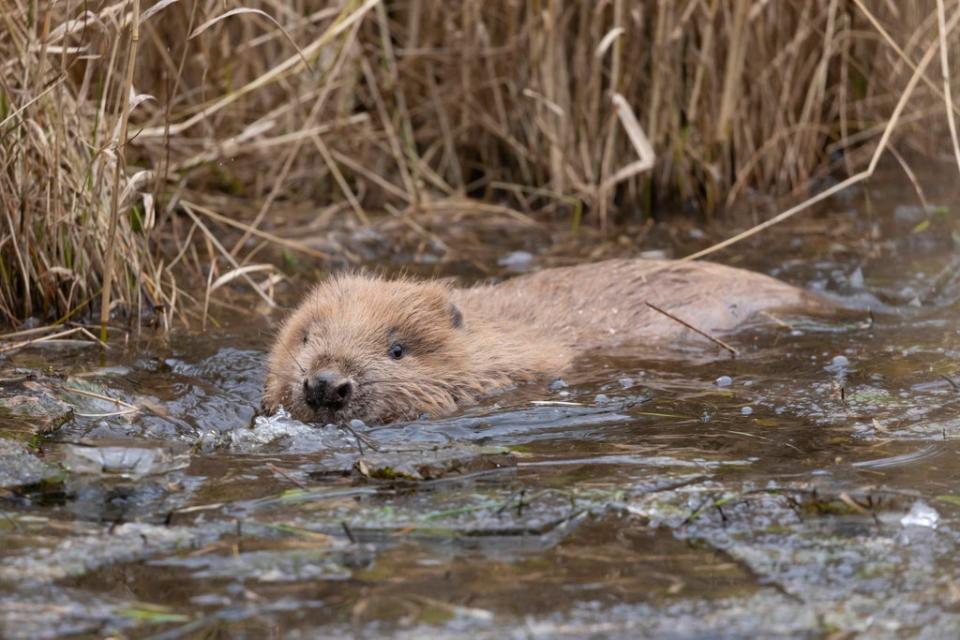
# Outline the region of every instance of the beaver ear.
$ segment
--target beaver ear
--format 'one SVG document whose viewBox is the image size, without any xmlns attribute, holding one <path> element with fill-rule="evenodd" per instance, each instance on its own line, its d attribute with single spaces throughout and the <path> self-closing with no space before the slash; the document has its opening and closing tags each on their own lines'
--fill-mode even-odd
<svg viewBox="0 0 960 640">
<path fill-rule="evenodd" d="M 460 310 L 451 302 L 448 308 L 451 319 L 452 325 L 455 329 L 461 329 L 463 326 L 463 316 Z"/>
</svg>

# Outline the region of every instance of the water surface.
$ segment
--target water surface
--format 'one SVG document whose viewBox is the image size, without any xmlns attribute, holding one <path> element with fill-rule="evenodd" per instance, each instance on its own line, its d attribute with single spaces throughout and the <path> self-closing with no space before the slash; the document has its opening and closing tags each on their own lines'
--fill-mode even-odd
<svg viewBox="0 0 960 640">
<path fill-rule="evenodd" d="M 4 397 L 23 395 L 74 411 L 42 438 L 29 419 L 0 415 L 2 436 L 32 443 L 48 467 L 45 478 L 0 494 L 0 635 L 6 637 L 101 636 L 158 637 L 445 637 L 449 638 L 750 637 L 761 627 L 767 637 L 957 637 L 960 631 L 960 567 L 955 560 L 960 540 L 960 332 L 955 241 L 957 226 L 948 211 L 917 208 L 910 186 L 891 180 L 835 202 L 719 257 L 837 297 L 853 310 L 834 319 L 789 318 L 736 336 L 741 356 L 664 361 L 625 352 L 587 358 L 560 386 L 522 388 L 443 420 L 351 429 L 311 427 L 282 417 L 257 417 L 263 360 L 278 316 L 225 320 L 218 330 L 144 339 L 105 356 L 83 347 L 25 350 L 3 359 Z M 480 262 L 492 273 L 590 259 L 576 240 L 538 228 L 449 263 L 421 253 L 413 271 L 481 277 Z M 703 246 L 723 229 L 695 230 L 682 224 L 633 240 L 603 244 L 602 255 L 636 255 L 643 249 L 678 255 Z M 949 204 L 952 193 L 944 187 L 926 194 L 936 204 Z"/>
</svg>

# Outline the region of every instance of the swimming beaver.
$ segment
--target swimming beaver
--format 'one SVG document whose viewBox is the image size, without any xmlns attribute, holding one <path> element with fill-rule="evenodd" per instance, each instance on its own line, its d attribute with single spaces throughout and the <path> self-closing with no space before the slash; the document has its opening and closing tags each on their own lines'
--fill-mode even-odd
<svg viewBox="0 0 960 640">
<path fill-rule="evenodd" d="M 447 412 L 509 385 L 557 377 L 579 353 L 631 344 L 672 348 L 691 339 L 710 344 L 679 322 L 651 308 L 648 302 L 708 333 L 728 333 L 759 312 L 776 309 L 817 310 L 829 305 L 818 297 L 764 275 L 707 262 L 625 259 L 541 271 L 497 284 L 459 289 L 437 281 L 391 280 L 363 275 L 340 275 L 318 285 L 283 324 L 269 357 L 263 407 L 272 412 L 281 405 L 299 420 L 324 423 L 360 419 L 371 424 Z"/>
</svg>

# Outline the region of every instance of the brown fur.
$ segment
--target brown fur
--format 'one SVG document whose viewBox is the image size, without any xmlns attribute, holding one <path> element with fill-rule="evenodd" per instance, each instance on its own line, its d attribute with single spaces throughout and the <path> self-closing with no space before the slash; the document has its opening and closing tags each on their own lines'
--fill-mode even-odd
<svg viewBox="0 0 960 640">
<path fill-rule="evenodd" d="M 272 411 L 281 405 L 300 420 L 335 423 L 356 418 L 372 423 L 449 412 L 495 390 L 515 384 L 555 377 L 569 366 L 576 353 L 631 344 L 672 348 L 684 340 L 705 340 L 646 305 L 650 302 L 710 333 L 730 332 L 761 311 L 790 308 L 814 309 L 828 306 L 820 298 L 761 274 L 710 263 L 639 260 L 611 260 L 606 262 L 546 270 L 497 284 L 458 290 L 436 281 L 389 280 L 361 275 L 340 275 L 317 286 L 283 325 L 269 357 L 264 406 Z M 303 376 L 328 369 L 352 381 L 355 391 L 346 407 L 338 411 L 316 411 L 303 402 Z M 387 352 L 395 341 L 405 345 L 405 357 L 394 361 Z"/>
</svg>

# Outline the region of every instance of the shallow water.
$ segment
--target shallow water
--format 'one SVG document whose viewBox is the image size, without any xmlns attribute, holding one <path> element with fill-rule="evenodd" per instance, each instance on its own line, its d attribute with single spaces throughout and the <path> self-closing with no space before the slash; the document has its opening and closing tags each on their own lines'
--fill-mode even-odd
<svg viewBox="0 0 960 640">
<path fill-rule="evenodd" d="M 195 335 L 150 340 L 105 357 L 81 347 L 24 351 L 2 360 L 5 398 L 18 394 L 67 411 L 44 437 L 29 437 L 38 420 L 0 413 L 0 435 L 38 445 L 45 471 L 30 467 L 29 483 L 0 492 L 0 636 L 119 635 L 134 637 L 438 637 L 461 638 L 712 637 L 801 637 L 952 638 L 960 634 L 960 417 L 959 279 L 952 269 L 958 226 L 948 217 L 913 208 L 909 186 L 885 184 L 846 197 L 723 258 L 838 297 L 854 310 L 833 319 L 789 319 L 735 336 L 741 356 L 658 362 L 628 352 L 591 357 L 566 379 L 567 387 L 517 389 L 455 417 L 400 425 L 316 428 L 282 417 L 257 417 L 261 364 L 275 317 Z M 572 257 L 562 248 L 533 257 L 546 263 Z M 490 249 L 489 264 L 529 245 Z M 676 252 L 698 247 L 696 234 L 677 240 Z M 945 189 L 926 194 L 945 204 L 953 194 Z M 663 247 L 651 236 L 641 248 Z"/>
</svg>

